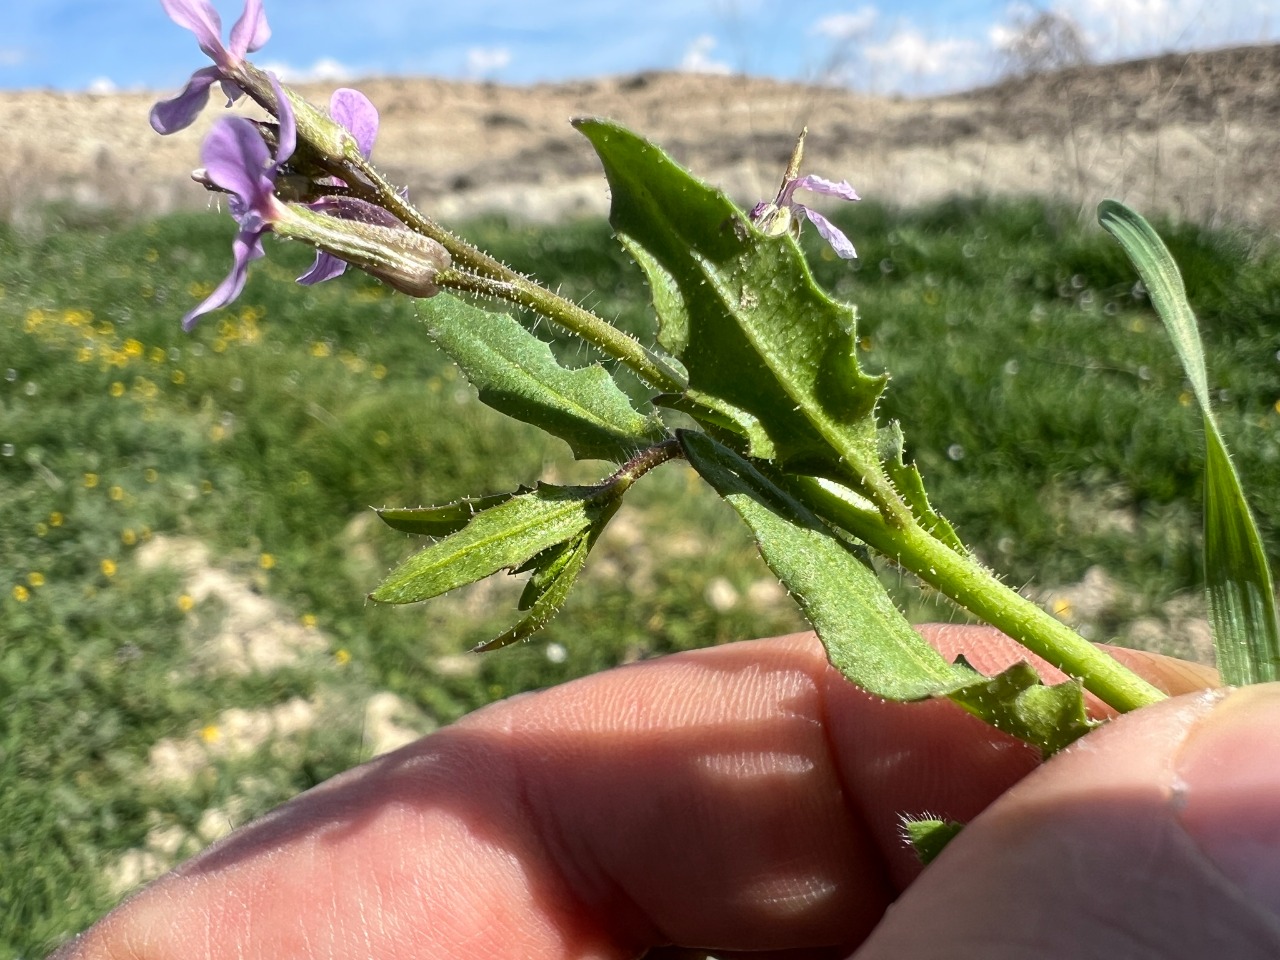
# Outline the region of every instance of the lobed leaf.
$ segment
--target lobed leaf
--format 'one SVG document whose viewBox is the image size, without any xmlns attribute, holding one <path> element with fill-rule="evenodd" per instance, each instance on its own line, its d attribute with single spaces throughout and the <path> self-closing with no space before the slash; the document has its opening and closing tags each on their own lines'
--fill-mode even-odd
<svg viewBox="0 0 1280 960">
<path fill-rule="evenodd" d="M 444 349 L 476 387 L 483 402 L 509 416 L 534 425 L 567 442 L 577 459 L 601 459 L 621 464 L 639 450 L 665 439 L 666 431 L 656 412 L 638 413 L 607 371 L 598 364 L 571 370 L 558 363 L 547 344 L 531 334 L 510 315 L 487 311 L 444 293 L 419 303 L 419 315 L 427 323 L 429 336 Z"/>
<path fill-rule="evenodd" d="M 1202 412 L 1206 439 L 1204 531 L 1204 551 L 1209 615 L 1220 674 L 1226 683 L 1239 685 L 1280 679 L 1280 624 L 1277 615 L 1274 584 L 1259 533 L 1211 408 L 1206 368 L 1195 316 L 1188 302 L 1182 278 L 1170 252 L 1144 218 L 1117 201 L 1105 200 L 1098 206 L 1099 223 L 1120 242 L 1141 277 L 1153 305 L 1169 333 Z"/>
<path fill-rule="evenodd" d="M 691 176 L 658 148 L 616 124 L 596 119 L 580 119 L 574 123 L 591 142 L 602 160 L 612 193 L 611 223 L 649 278 L 661 324 L 660 342 L 681 359 L 690 377 L 686 409 L 712 411 L 718 421 L 757 426 L 748 436 L 750 454 L 778 460 L 784 467 L 843 476 L 876 473 L 874 408 L 886 379 L 862 373 L 855 358 L 855 310 L 832 300 L 816 286 L 799 246 L 789 235 L 768 237 L 753 228 L 728 197 Z"/>
</svg>

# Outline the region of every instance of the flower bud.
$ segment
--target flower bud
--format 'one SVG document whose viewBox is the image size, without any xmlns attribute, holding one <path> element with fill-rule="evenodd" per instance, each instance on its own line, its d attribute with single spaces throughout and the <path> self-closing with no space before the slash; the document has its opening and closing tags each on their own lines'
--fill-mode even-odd
<svg viewBox="0 0 1280 960">
<path fill-rule="evenodd" d="M 410 296 L 421 298 L 432 297 L 440 290 L 435 281 L 438 273 L 451 265 L 451 257 L 442 245 L 409 229 L 381 208 L 352 198 L 333 197 L 310 206 L 284 205 L 284 215 L 274 223 L 274 230 L 278 235 L 302 240 L 382 280 L 395 289 Z"/>
</svg>

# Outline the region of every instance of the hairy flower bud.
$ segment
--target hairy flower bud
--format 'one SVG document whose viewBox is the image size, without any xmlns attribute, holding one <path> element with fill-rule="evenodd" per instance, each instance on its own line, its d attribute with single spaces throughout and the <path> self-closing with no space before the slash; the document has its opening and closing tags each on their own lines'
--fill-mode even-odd
<svg viewBox="0 0 1280 960">
<path fill-rule="evenodd" d="M 441 244 L 410 230 L 381 208 L 353 198 L 333 197 L 309 206 L 286 205 L 284 215 L 273 224 L 278 235 L 302 240 L 382 280 L 400 292 L 420 299 L 433 296 L 440 291 L 436 281 L 437 274 L 451 265 L 451 257 Z"/>
</svg>

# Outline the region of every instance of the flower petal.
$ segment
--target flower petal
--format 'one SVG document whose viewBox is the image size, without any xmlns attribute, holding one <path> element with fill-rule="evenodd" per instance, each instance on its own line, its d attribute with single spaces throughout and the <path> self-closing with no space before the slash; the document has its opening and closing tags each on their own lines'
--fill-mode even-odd
<svg viewBox="0 0 1280 960">
<path fill-rule="evenodd" d="M 348 130 L 354 137 L 362 154 L 367 158 L 371 154 L 377 135 L 379 124 L 379 114 L 372 102 L 363 94 L 357 90 L 349 88 L 339 88 L 332 93 L 329 112 L 332 119 Z"/>
<path fill-rule="evenodd" d="M 246 53 L 258 50 L 270 39 L 271 32 L 260 0 L 247 0 L 243 13 L 233 26 L 230 36 L 230 54 L 237 59 L 243 58 Z"/>
<path fill-rule="evenodd" d="M 852 201 L 861 200 L 852 186 L 846 181 L 835 182 L 816 175 L 808 175 L 798 179 L 791 184 L 791 190 L 803 189 L 826 196 L 831 196 Z"/>
<path fill-rule="evenodd" d="M 325 251 L 318 251 L 314 263 L 308 271 L 297 278 L 297 283 L 304 285 L 311 285 L 337 277 L 345 271 L 347 263 L 339 258 Z"/>
<path fill-rule="evenodd" d="M 204 301 L 185 315 L 182 322 L 183 329 L 188 332 L 192 330 L 200 317 L 234 301 L 242 291 L 246 282 L 249 263 L 263 256 L 264 252 L 261 242 L 261 234 L 256 232 L 247 233 L 242 231 L 233 242 L 233 265 L 231 271 Z"/>
<path fill-rule="evenodd" d="M 279 81 L 274 72 L 268 74 L 276 98 L 277 108 L 277 117 L 279 124 L 275 169 L 278 171 L 294 153 L 296 146 L 296 122 L 292 106 Z"/>
<path fill-rule="evenodd" d="M 208 0 L 161 0 L 163 8 L 173 22 L 191 31 L 196 37 L 201 50 L 217 63 L 221 64 L 226 57 L 226 51 L 221 42 L 221 20 L 216 10 Z"/>
<path fill-rule="evenodd" d="M 822 215 L 801 204 L 793 204 L 793 207 L 799 208 L 814 225 L 821 235 L 830 245 L 836 254 L 844 259 L 856 259 L 856 250 L 844 233 Z"/>
<path fill-rule="evenodd" d="M 207 102 L 209 88 L 221 75 L 218 67 L 206 67 L 194 72 L 183 90 L 174 98 L 157 102 L 153 107 L 150 114 L 150 124 L 157 133 L 164 135 L 170 134 L 189 126 Z"/>
<path fill-rule="evenodd" d="M 257 207 L 263 199 L 263 193 L 269 198 L 273 191 L 274 177 L 271 172 L 269 151 L 256 125 L 245 117 L 225 117 L 217 121 L 203 143 L 201 155 L 208 177 L 214 184 L 238 197 L 246 209 Z"/>
</svg>

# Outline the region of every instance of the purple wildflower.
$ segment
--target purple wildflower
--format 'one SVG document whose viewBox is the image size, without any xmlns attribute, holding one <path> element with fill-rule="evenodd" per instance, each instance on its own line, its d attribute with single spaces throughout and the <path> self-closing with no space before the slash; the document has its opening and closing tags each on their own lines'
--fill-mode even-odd
<svg viewBox="0 0 1280 960">
<path fill-rule="evenodd" d="M 262 237 L 282 214 L 282 206 L 274 195 L 276 178 L 296 147 L 296 128 L 292 109 L 277 80 L 272 75 L 271 79 L 279 104 L 279 129 L 276 155 L 273 161 L 256 123 L 242 117 L 221 118 L 215 125 L 203 144 L 202 155 L 208 180 L 229 194 L 228 206 L 239 227 L 233 242 L 233 265 L 231 271 L 206 299 L 183 317 L 183 329 L 190 331 L 200 316 L 231 303 L 237 298 L 245 285 L 249 263 L 263 256 Z"/>
<path fill-rule="evenodd" d="M 776 198 L 772 201 L 761 201 L 751 210 L 749 217 L 765 234 L 774 235 L 791 232 L 798 237 L 802 222 L 800 215 L 808 219 L 842 259 L 856 258 L 856 250 L 845 234 L 821 214 L 794 199 L 794 192 L 801 189 L 822 195 L 853 201 L 861 199 L 847 181 L 835 182 L 815 175 L 797 176 L 802 157 L 807 128 L 800 135 Z"/>
<path fill-rule="evenodd" d="M 377 109 L 367 97 L 358 91 L 350 88 L 340 88 L 332 93 L 329 110 L 331 118 L 350 132 L 355 139 L 361 154 L 367 159 L 371 153 L 378 133 L 379 117 Z M 301 284 L 310 285 L 339 276 L 346 270 L 346 262 L 328 252 L 319 250 L 311 268 L 296 280 Z M 323 209 L 319 206 L 313 205 L 313 209 Z"/>
<path fill-rule="evenodd" d="M 221 19 L 209 0 L 160 0 L 171 20 L 195 34 L 201 50 L 213 60 L 214 65 L 196 70 L 178 97 L 156 103 L 150 114 L 151 127 L 161 134 L 168 134 L 189 126 L 207 101 L 207 92 L 214 82 L 219 82 L 230 106 L 245 93 L 234 76 L 246 54 L 260 49 L 271 36 L 261 0 L 246 0 L 244 11 L 231 30 L 229 47 L 221 42 Z"/>
</svg>

